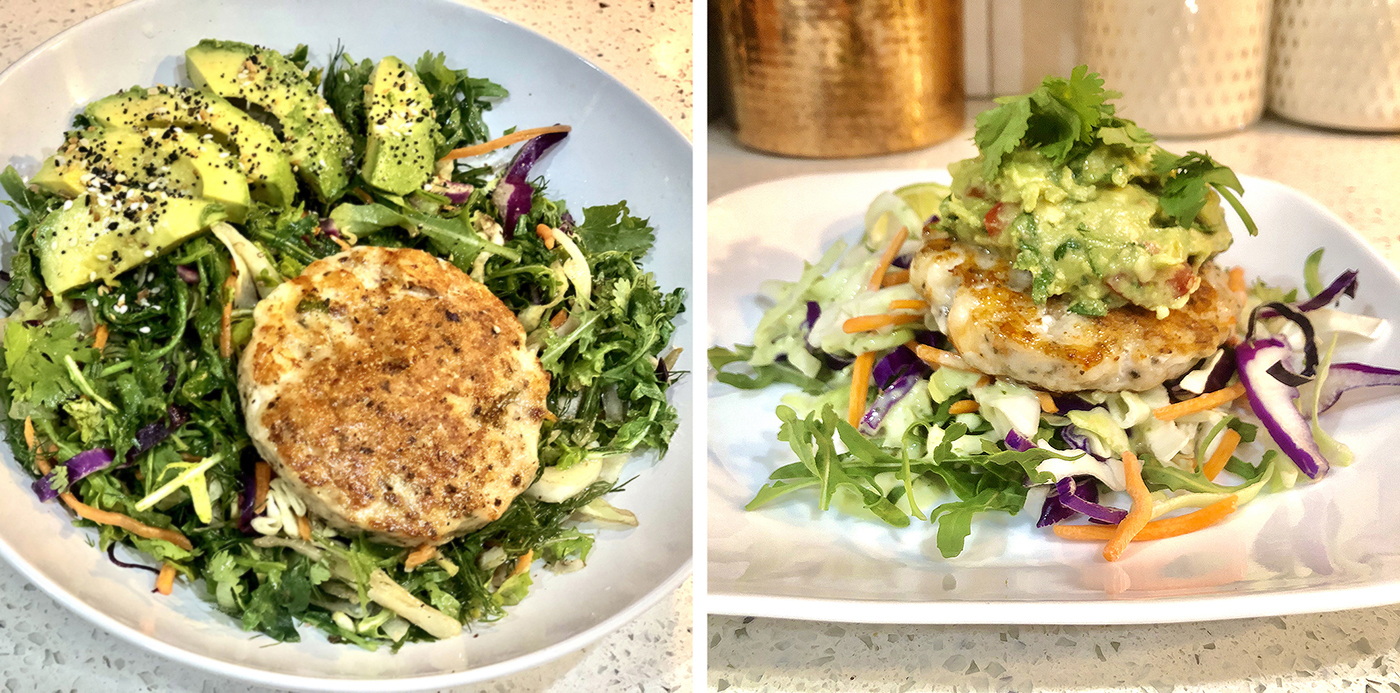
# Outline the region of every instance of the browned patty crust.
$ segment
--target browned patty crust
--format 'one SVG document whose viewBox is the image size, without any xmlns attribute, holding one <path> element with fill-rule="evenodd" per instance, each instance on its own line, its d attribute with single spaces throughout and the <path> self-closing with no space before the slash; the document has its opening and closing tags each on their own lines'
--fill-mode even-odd
<svg viewBox="0 0 1400 693">
<path fill-rule="evenodd" d="M 312 263 L 301 276 L 278 287 L 255 311 L 255 330 L 240 363 L 240 387 L 253 441 L 280 477 L 291 481 L 313 512 L 341 529 L 363 530 L 380 540 L 403 545 L 442 541 L 496 520 L 535 478 L 540 424 L 545 414 L 548 381 L 515 315 L 483 286 L 449 263 L 417 250 L 359 247 Z"/>
</svg>

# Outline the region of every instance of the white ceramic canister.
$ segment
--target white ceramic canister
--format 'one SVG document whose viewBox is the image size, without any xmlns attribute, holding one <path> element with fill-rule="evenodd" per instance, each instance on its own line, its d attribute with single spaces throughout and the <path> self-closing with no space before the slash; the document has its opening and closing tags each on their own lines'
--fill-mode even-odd
<svg viewBox="0 0 1400 693">
<path fill-rule="evenodd" d="M 1315 125 L 1367 131 L 1400 131 L 1400 0 L 1277 0 L 1271 50 L 1268 107 L 1282 117 Z"/>
<path fill-rule="evenodd" d="M 1271 0 L 1087 0 L 1084 6 L 1081 57 L 1091 70 L 1099 72 L 1108 88 L 1124 94 L 1117 102 L 1119 114 L 1136 121 L 1150 132 L 1163 136 L 1197 136 L 1219 134 L 1239 129 L 1256 121 L 1263 112 Z"/>
</svg>

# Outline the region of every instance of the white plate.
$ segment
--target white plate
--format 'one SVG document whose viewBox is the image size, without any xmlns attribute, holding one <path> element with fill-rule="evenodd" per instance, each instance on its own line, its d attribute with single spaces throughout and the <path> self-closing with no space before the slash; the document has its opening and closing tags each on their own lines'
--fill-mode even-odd
<svg viewBox="0 0 1400 693">
<path fill-rule="evenodd" d="M 89 101 L 135 84 L 183 83 L 183 51 L 204 37 L 249 41 L 290 51 L 298 42 L 310 45 L 313 61 L 323 65 L 339 41 L 356 58 L 396 55 L 410 61 L 428 50 L 447 52 L 449 64 L 501 82 L 512 94 L 485 116 L 495 134 L 512 125 L 572 124 L 574 130 L 540 170 L 576 213 L 584 206 L 628 200 L 634 213 L 651 219 L 660 240 L 647 265 L 666 287 L 691 287 L 691 145 L 661 115 L 621 84 L 560 45 L 505 20 L 443 0 L 354 1 L 322 0 L 185 1 L 145 0 L 100 15 L 47 42 L 0 74 L 0 165 L 12 164 L 28 176 L 58 143 L 73 114 Z M 0 554 L 57 600 L 106 629 L 162 655 L 226 675 L 280 687 L 345 691 L 440 688 L 511 673 L 578 649 L 636 616 L 684 581 L 692 554 L 691 386 L 685 381 L 672 391 L 682 422 L 668 459 L 635 461 L 625 473 L 640 475 L 616 501 L 637 513 L 642 526 L 629 532 L 602 532 L 585 571 L 562 576 L 544 573 L 529 597 L 501 622 L 441 643 L 408 645 L 396 655 L 327 643 L 319 633 L 304 630 L 302 643 L 278 645 L 246 633 L 183 586 L 168 598 L 150 594 L 150 574 L 116 568 L 86 543 L 95 534 L 73 528 L 57 504 L 40 505 L 28 488 L 30 481 L 7 454 L 0 468 L 0 507 L 7 509 L 0 527 Z M 683 315 L 674 343 L 689 345 L 692 322 Z M 0 224 L 7 228 L 14 216 L 5 209 Z"/>
<path fill-rule="evenodd" d="M 1357 463 L 1331 471 L 1319 484 L 1261 498 L 1216 527 L 1178 539 L 1133 545 L 1124 561 L 1105 563 L 1096 544 L 1059 541 L 1034 528 L 1034 513 L 978 516 L 963 556 L 949 561 L 938 556 L 932 525 L 916 521 L 905 531 L 817 510 L 812 498 L 800 492 L 755 513 L 743 509 L 773 469 L 794 459 L 788 446 L 775 440 L 778 391 L 742 392 L 709 379 L 708 554 L 709 612 L 857 622 L 1102 624 L 1191 621 L 1331 610 L 1400 602 L 1400 468 L 1393 453 L 1400 445 L 1400 427 L 1395 426 L 1396 399 L 1351 393 L 1323 421 L 1357 452 Z M 756 291 L 766 278 L 793 279 L 835 239 L 858 240 L 865 208 L 877 193 L 915 181 L 948 179 L 945 171 L 887 171 L 792 178 L 753 186 L 709 204 L 709 337 L 712 344 L 748 343 L 762 310 Z M 1400 322 L 1400 277 L 1336 216 L 1295 191 L 1273 182 L 1248 178 L 1244 201 L 1262 232 L 1251 239 L 1231 217 L 1236 242 L 1222 259 L 1274 284 L 1300 285 L 1304 258 L 1316 247 L 1327 246 L 1322 275 L 1329 278 L 1346 268 L 1360 269 L 1360 289 L 1350 308 Z M 1378 341 L 1340 353 L 1340 359 L 1400 367 L 1389 327 Z"/>
</svg>

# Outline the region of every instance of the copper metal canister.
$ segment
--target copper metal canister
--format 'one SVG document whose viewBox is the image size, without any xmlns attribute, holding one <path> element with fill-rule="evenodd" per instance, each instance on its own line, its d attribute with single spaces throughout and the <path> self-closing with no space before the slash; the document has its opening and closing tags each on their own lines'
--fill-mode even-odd
<svg viewBox="0 0 1400 693">
<path fill-rule="evenodd" d="M 963 120 L 964 96 L 961 37 L 961 0 L 717 0 L 721 44 L 732 98 L 730 106 L 739 141 L 745 146 L 773 153 L 804 157 L 852 157 L 882 154 L 919 148 L 947 139 L 960 130 Z"/>
</svg>

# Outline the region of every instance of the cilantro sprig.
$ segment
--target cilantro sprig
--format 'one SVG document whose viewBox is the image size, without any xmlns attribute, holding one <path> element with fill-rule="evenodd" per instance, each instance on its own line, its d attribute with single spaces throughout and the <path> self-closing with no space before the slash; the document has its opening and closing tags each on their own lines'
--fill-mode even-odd
<svg viewBox="0 0 1400 693">
<path fill-rule="evenodd" d="M 1180 225 L 1187 226 L 1193 221 L 1207 202 L 1207 188 L 1213 188 L 1235 211 L 1244 223 L 1251 236 L 1257 235 L 1258 227 L 1236 195 L 1243 192 L 1243 186 L 1232 170 L 1214 161 L 1208 154 L 1191 151 L 1180 157 L 1160 149 L 1153 161 L 1155 172 L 1165 180 L 1159 201 L 1162 210 Z"/>
</svg>

